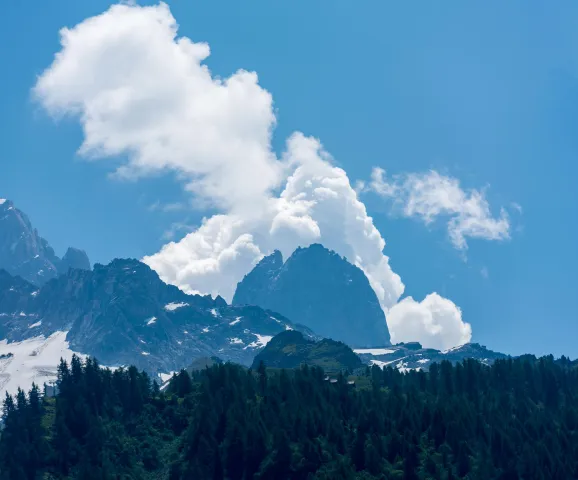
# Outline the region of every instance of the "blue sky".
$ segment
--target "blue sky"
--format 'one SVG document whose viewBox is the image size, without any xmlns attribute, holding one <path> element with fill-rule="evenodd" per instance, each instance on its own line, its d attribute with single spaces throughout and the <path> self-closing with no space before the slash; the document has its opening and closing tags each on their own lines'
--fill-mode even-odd
<svg viewBox="0 0 578 480">
<path fill-rule="evenodd" d="M 406 285 L 405 294 L 421 299 L 433 290 L 457 303 L 473 330 L 473 340 L 507 353 L 565 354 L 578 358 L 578 289 L 574 274 L 578 269 L 578 194 L 576 190 L 578 143 L 575 131 L 578 91 L 576 54 L 578 7 L 570 2 L 558 2 L 555 8 L 537 2 L 433 3 L 414 6 L 381 2 L 255 2 L 168 1 L 179 26 L 179 35 L 210 43 L 212 53 L 206 62 L 214 73 L 226 78 L 240 68 L 258 72 L 260 85 L 273 94 L 277 123 L 272 146 L 281 153 L 286 138 L 296 129 L 319 138 L 352 181 L 368 180 L 374 166 L 396 174 L 434 170 L 460 180 L 463 189 L 483 189 L 495 216 L 501 207 L 508 208 L 512 238 L 504 241 L 469 240 L 465 256 L 450 243 L 444 221 L 425 226 L 420 220 L 396 215 L 384 200 L 369 192 L 362 197 L 386 243 L 390 263 Z M 2 141 L 0 145 L 0 196 L 13 199 L 60 254 L 69 244 L 86 249 L 93 261 L 105 263 L 115 257 L 140 257 L 157 252 L 166 241 L 165 233 L 176 223 L 194 226 L 214 210 L 150 211 L 154 202 L 171 203 L 188 198 L 174 173 L 126 182 L 110 178 L 112 161 L 86 161 L 76 153 L 84 138 L 77 120 L 54 121 L 30 96 L 37 77 L 49 66 L 60 49 L 58 30 L 105 11 L 112 2 L 38 1 L 8 5 L 0 21 L 0 55 L 6 67 L 0 79 Z M 513 202 L 522 206 L 522 214 L 512 207 Z M 188 232 L 179 229 L 176 239 Z"/>
</svg>

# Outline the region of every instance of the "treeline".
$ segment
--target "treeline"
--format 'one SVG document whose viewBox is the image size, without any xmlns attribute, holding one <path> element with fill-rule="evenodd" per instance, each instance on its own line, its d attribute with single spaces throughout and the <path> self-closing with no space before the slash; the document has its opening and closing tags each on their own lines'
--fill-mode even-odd
<svg viewBox="0 0 578 480">
<path fill-rule="evenodd" d="M 145 374 L 132 367 L 113 371 L 102 369 L 94 359 L 83 362 L 75 357 L 69 365 L 61 361 L 58 372 L 58 395 L 54 398 L 41 395 L 38 387 L 5 399 L 0 444 L 0 478 L 13 480 L 52 479 L 135 479 L 264 480 L 297 479 L 309 480 L 372 479 L 565 480 L 578 478 L 578 370 L 568 360 L 556 361 L 551 357 L 499 360 L 489 367 L 472 360 L 453 366 L 448 362 L 432 365 L 429 372 L 400 373 L 392 368 L 367 368 L 353 386 L 341 375 L 336 383 L 326 382 L 323 370 L 305 366 L 295 370 L 268 371 L 261 365 L 255 372 L 233 364 L 216 365 L 190 375 L 184 370 L 173 378 L 165 392 Z"/>
</svg>

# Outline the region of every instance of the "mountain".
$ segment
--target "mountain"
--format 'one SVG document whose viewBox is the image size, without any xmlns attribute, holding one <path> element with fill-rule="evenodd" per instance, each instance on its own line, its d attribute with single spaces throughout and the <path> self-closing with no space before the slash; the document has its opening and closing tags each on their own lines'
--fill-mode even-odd
<svg viewBox="0 0 578 480">
<path fill-rule="evenodd" d="M 11 355 L 5 363 L 0 362 L 0 389 L 20 381 L 41 383 L 53 377 L 60 357 L 70 358 L 73 352 L 96 357 L 104 366 L 134 365 L 151 373 L 167 373 L 179 370 L 198 357 L 215 357 L 249 366 L 255 355 L 274 335 L 289 329 L 300 330 L 312 338 L 313 334 L 308 328 L 294 324 L 282 315 L 254 306 L 230 306 L 220 297 L 187 295 L 176 287 L 164 283 L 152 269 L 137 260 L 117 259 L 107 265 L 96 264 L 92 271 L 71 269 L 65 274 L 51 280 L 39 288 L 5 271 L 0 271 L 0 339 L 0 355 Z"/>
<path fill-rule="evenodd" d="M 297 319 L 323 337 L 331 338 L 358 347 L 366 347 L 389 344 L 390 338 L 384 314 L 377 297 L 363 271 L 335 253 L 318 244 L 314 244 L 306 248 L 298 248 L 284 263 L 281 252 L 277 251 L 266 257 L 238 284 L 232 303 L 236 305 L 258 305 L 264 308 L 279 312 L 289 318 Z"/>
<path fill-rule="evenodd" d="M 296 368 L 303 364 L 320 367 L 329 372 L 336 372 L 346 370 L 352 371 L 363 367 L 363 363 L 350 347 L 341 342 L 328 339 L 317 341 L 305 338 L 303 334 L 297 331 L 285 331 L 275 336 L 264 349 L 260 351 L 254 359 L 252 368 L 256 369 L 262 361 L 267 367 L 280 368 Z"/>
<path fill-rule="evenodd" d="M 364 362 L 370 365 L 376 365 L 380 367 L 390 366 L 396 368 L 402 372 L 413 370 L 428 370 L 431 363 L 437 363 L 447 360 L 454 364 L 469 359 L 477 360 L 484 364 L 488 365 L 492 364 L 495 360 L 508 358 L 508 355 L 492 351 L 481 345 L 476 343 L 468 343 L 445 351 L 441 351 L 430 348 L 423 348 L 419 342 L 409 342 L 383 348 L 363 349 L 355 349 L 354 352 L 359 355 Z"/>
<path fill-rule="evenodd" d="M 505 356 L 475 344 L 469 344 L 444 352 L 423 348 L 417 343 L 391 346 L 384 316 L 374 292 L 362 271 L 338 255 L 317 244 L 296 250 L 285 263 L 279 251 L 265 258 L 240 282 L 232 306 L 219 297 L 187 295 L 175 286 L 165 284 L 147 265 L 133 259 L 117 259 L 106 265 L 97 264 L 92 271 L 88 259 L 82 251 L 70 248 L 61 260 L 32 227 L 27 217 L 5 199 L 0 204 L 0 258 L 5 269 L 0 268 L 0 391 L 14 391 L 17 386 L 26 388 L 34 381 L 41 384 L 54 378 L 60 357 L 70 361 L 74 353 L 96 357 L 102 364 L 110 366 L 134 365 L 151 373 L 169 375 L 187 365 L 211 365 L 214 357 L 248 366 L 267 344 L 260 357 L 273 366 L 289 367 L 305 363 L 331 369 L 354 368 L 361 363 L 380 366 L 391 365 L 402 371 L 427 368 L 432 363 L 446 359 L 455 362 L 472 357 L 488 364 Z M 307 327 L 312 327 L 333 340 L 312 341 L 319 338 Z M 354 352 L 343 343 L 356 346 Z"/>
<path fill-rule="evenodd" d="M 69 248 L 62 259 L 57 256 L 53 249 L 45 239 L 39 236 L 38 232 L 33 227 L 28 217 L 23 212 L 16 208 L 10 200 L 0 199 L 0 268 L 4 269 L 13 275 L 17 275 L 34 284 L 41 285 L 61 274 L 66 273 L 69 268 L 83 269 L 90 270 L 90 263 L 88 257 L 84 251 L 73 248 Z"/>
</svg>

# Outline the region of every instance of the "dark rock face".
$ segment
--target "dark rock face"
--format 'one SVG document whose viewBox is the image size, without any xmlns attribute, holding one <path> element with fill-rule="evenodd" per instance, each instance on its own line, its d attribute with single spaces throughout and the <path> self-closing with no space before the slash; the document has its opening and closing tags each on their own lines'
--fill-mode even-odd
<svg viewBox="0 0 578 480">
<path fill-rule="evenodd" d="M 31 300 L 38 289 L 34 286 L 19 277 L 14 277 L 4 270 L 0 270 L 0 306 L 0 338 L 4 339 L 11 333 L 14 323 L 18 324 L 22 323 L 25 313 Z"/>
<path fill-rule="evenodd" d="M 0 266 L 12 275 L 16 275 L 36 285 L 42 285 L 59 274 L 67 272 L 69 268 L 90 269 L 90 263 L 85 252 L 70 248 L 62 260 L 58 257 L 45 239 L 39 236 L 38 232 L 33 227 L 28 217 L 21 211 L 17 209 L 11 201 L 2 199 L 0 203 Z"/>
<path fill-rule="evenodd" d="M 153 373 L 178 370 L 187 365 L 195 358 L 216 356 L 222 359 L 250 365 L 255 355 L 275 335 L 287 329 L 299 329 L 312 336 L 309 330 L 294 324 L 281 315 L 252 306 L 235 307 L 229 305 L 221 298 L 213 299 L 209 296 L 187 295 L 176 287 L 163 283 L 155 272 L 146 265 L 136 260 L 116 260 L 105 266 L 96 264 L 93 271 L 71 269 L 65 274 L 51 280 L 39 289 L 31 284 L 0 270 L 0 333 L 9 341 L 18 341 L 41 335 L 48 336 L 57 331 L 66 331 L 70 348 L 74 351 L 96 357 L 104 365 L 115 366 L 132 364 Z"/>
<path fill-rule="evenodd" d="M 389 344 L 390 339 L 385 317 L 378 300 L 363 271 L 335 253 L 318 244 L 314 244 L 307 248 L 298 248 L 284 264 L 281 253 L 277 251 L 265 258 L 238 284 L 233 301 L 234 305 L 254 304 L 278 312 L 312 329 L 321 336 L 341 341 L 356 347 L 380 346 Z"/>
<path fill-rule="evenodd" d="M 337 372 L 347 370 L 353 371 L 363 366 L 361 359 L 344 343 L 326 339 L 316 341 L 306 338 L 299 331 L 286 331 L 275 336 L 262 351 L 257 354 L 253 363 L 253 369 L 257 368 L 261 361 L 268 367 L 279 368 L 296 368 L 304 364 L 321 367 L 328 372 Z"/>
</svg>

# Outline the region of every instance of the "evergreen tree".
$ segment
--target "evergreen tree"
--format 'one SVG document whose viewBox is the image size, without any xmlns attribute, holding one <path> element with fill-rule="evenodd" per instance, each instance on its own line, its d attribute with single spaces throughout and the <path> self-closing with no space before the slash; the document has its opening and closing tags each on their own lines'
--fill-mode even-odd
<svg viewBox="0 0 578 480">
<path fill-rule="evenodd" d="M 0 441 L 0 479 L 20 480 L 125 479 L 149 478 L 242 480 L 257 479 L 381 479 L 533 479 L 542 480 L 578 478 L 578 366 L 566 359 L 524 357 L 497 361 L 490 367 L 468 360 L 459 365 L 433 364 L 428 372 L 401 373 L 395 369 L 373 367 L 362 372 L 362 381 L 374 383 L 349 389 L 343 376 L 336 384 L 325 381 L 322 369 L 303 366 L 295 370 L 275 371 L 261 366 L 253 372 L 233 364 L 223 364 L 190 373 L 182 371 L 175 375 L 163 393 L 147 374 L 132 367 L 113 370 L 101 368 L 94 359 L 73 358 L 69 366 L 63 360 L 58 367 L 57 397 L 43 399 L 36 384 L 28 393 L 21 390 L 4 400 Z"/>
</svg>

